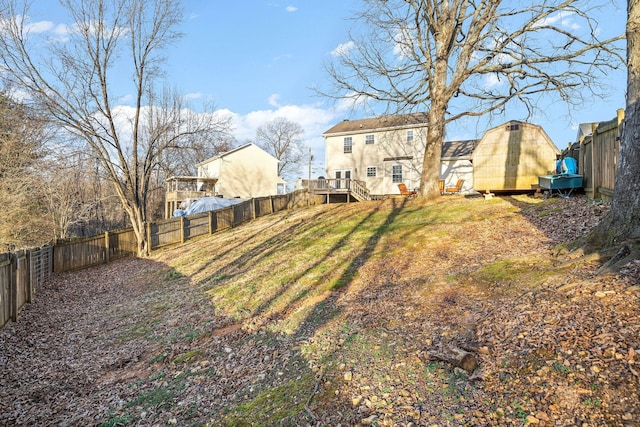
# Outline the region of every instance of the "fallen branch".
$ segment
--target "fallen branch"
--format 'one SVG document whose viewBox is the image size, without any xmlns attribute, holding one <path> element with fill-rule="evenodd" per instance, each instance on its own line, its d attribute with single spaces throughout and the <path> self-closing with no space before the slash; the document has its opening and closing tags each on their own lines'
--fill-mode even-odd
<svg viewBox="0 0 640 427">
<path fill-rule="evenodd" d="M 448 348 L 443 348 L 436 350 L 427 350 L 427 353 L 434 358 L 446 362 L 463 369 L 468 372 L 472 372 L 476 368 L 478 364 L 476 356 L 474 354 L 457 347 L 450 347 Z"/>
</svg>

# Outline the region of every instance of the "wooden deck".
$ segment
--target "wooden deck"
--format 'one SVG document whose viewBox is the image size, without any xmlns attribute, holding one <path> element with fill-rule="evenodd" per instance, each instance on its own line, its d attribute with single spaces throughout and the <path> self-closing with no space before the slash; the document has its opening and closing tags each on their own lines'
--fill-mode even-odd
<svg viewBox="0 0 640 427">
<path fill-rule="evenodd" d="M 321 179 L 309 181 L 309 193 L 326 196 L 326 203 L 337 202 L 364 201 L 372 200 L 369 190 L 365 186 L 363 182 L 352 179 Z"/>
</svg>

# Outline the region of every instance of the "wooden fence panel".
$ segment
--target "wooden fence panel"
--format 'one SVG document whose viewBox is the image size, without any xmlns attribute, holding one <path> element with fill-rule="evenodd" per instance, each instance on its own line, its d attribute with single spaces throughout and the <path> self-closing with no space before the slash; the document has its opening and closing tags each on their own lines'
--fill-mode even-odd
<svg viewBox="0 0 640 427">
<path fill-rule="evenodd" d="M 220 210 L 215 211 L 215 222 L 216 226 L 213 232 L 220 231 L 227 229 L 232 227 L 234 223 L 234 212 L 233 207 L 228 207 Z"/>
<path fill-rule="evenodd" d="M 262 198 L 254 199 L 254 210 L 256 218 L 267 215 L 273 213 L 272 197 L 264 197 Z"/>
<path fill-rule="evenodd" d="M 619 134 L 617 122 L 600 125 L 594 138 L 594 158 L 599 158 L 598 162 L 594 164 L 598 180 L 596 188 L 596 197 L 608 196 L 612 196 L 615 182 L 615 177 L 620 143 L 618 138 Z"/>
<path fill-rule="evenodd" d="M 290 198 L 289 194 L 284 194 L 286 195 L 281 195 L 275 196 L 272 198 L 273 204 L 273 208 L 274 212 L 278 212 L 289 209 L 288 208 Z"/>
<path fill-rule="evenodd" d="M 105 235 L 99 235 L 90 237 L 56 242 L 53 253 L 53 272 L 60 272 L 69 271 L 105 263 L 107 259 L 105 247 Z"/>
<path fill-rule="evenodd" d="M 252 203 L 251 201 L 247 201 L 232 206 L 233 210 L 233 225 L 237 226 L 245 222 L 251 221 L 253 218 L 253 214 Z"/>
<path fill-rule="evenodd" d="M 582 141 L 580 145 L 580 152 L 579 171 L 583 176 L 583 182 L 587 196 L 594 199 L 601 198 L 607 201 L 611 201 L 615 184 L 615 177 L 617 168 L 624 115 L 624 110 L 618 110 L 617 117 L 609 121 L 600 123 L 593 129 L 593 133 Z"/>
<path fill-rule="evenodd" d="M 108 237 L 109 259 L 116 259 L 128 256 L 137 256 L 137 239 L 133 227 L 120 230 L 112 231 L 108 232 Z"/>
<path fill-rule="evenodd" d="M 0 254 L 0 329 L 10 320 L 11 312 L 11 307 L 10 303 L 11 299 L 10 291 L 11 287 L 12 267 L 12 255 L 8 253 Z"/>
<path fill-rule="evenodd" d="M 150 234 L 151 238 L 150 245 L 150 249 L 156 249 L 161 247 L 182 242 L 182 218 L 173 218 L 156 222 L 150 224 Z"/>
<path fill-rule="evenodd" d="M 209 233 L 209 216 L 208 212 L 192 215 L 184 218 L 184 240 L 207 234 Z"/>
<path fill-rule="evenodd" d="M 583 184 L 586 194 L 591 198 L 595 198 L 595 192 L 593 176 L 593 147 L 592 138 L 589 136 L 581 143 L 580 148 L 579 172 L 583 175 Z"/>
</svg>

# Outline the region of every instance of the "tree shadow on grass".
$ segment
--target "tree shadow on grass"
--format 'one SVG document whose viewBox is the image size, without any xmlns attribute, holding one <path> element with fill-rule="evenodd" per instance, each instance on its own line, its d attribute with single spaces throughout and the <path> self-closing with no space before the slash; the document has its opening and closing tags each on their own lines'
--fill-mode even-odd
<svg viewBox="0 0 640 427">
<path fill-rule="evenodd" d="M 245 265 L 250 261 L 256 262 L 266 257 L 280 249 L 295 234 L 303 231 L 310 226 L 309 224 L 322 219 L 332 214 L 332 210 L 324 210 L 315 214 L 303 222 L 293 223 L 280 232 L 259 245 L 243 251 L 241 255 L 235 258 L 224 265 L 211 274 L 197 282 L 197 286 L 205 284 L 213 278 L 217 277 L 222 274 L 230 267 L 236 268 Z M 248 247 L 255 238 L 267 232 L 272 226 L 270 224 L 266 226 L 227 247 L 221 252 L 215 253 L 215 257 L 208 262 L 204 263 L 192 274 L 196 275 L 207 270 L 207 269 L 216 259 L 223 258 L 237 250 Z M 281 221 L 287 221 L 286 215 Z M 241 272 L 237 272 L 233 275 L 241 274 Z M 236 231 L 234 230 L 227 230 L 230 232 Z M 337 205 L 333 210 L 338 209 Z"/>
</svg>

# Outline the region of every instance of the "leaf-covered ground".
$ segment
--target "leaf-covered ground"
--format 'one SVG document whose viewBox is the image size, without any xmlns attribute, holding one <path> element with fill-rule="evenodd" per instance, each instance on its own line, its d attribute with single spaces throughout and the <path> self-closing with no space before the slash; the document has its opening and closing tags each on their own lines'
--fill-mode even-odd
<svg viewBox="0 0 640 427">
<path fill-rule="evenodd" d="M 148 259 L 125 259 L 94 269 L 56 275 L 22 312 L 19 321 L 0 331 L 0 425 L 180 425 L 344 425 L 443 426 L 527 425 L 636 426 L 640 419 L 640 263 L 631 263 L 618 275 L 595 276 L 600 262 L 594 256 L 556 258 L 553 246 L 584 234 L 607 212 L 607 205 L 580 198 L 543 200 L 522 196 L 492 199 L 447 197 L 435 203 L 398 199 L 380 202 L 320 206 L 268 216 L 241 227 L 156 253 Z M 460 347 L 475 354 L 481 364 L 471 373 L 434 358 L 435 350 Z"/>
</svg>

